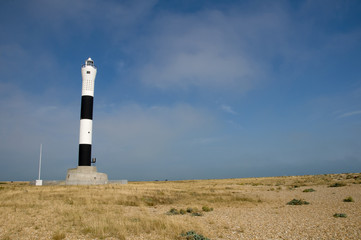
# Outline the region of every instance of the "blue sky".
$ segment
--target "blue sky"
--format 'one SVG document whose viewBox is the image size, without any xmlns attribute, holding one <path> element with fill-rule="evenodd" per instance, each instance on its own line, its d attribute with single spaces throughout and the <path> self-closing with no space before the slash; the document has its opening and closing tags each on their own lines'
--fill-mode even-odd
<svg viewBox="0 0 361 240">
<path fill-rule="evenodd" d="M 83 0 L 39 1 L 0 1 L 0 180 L 32 180 L 37 178 L 39 144 L 43 144 L 42 179 L 65 179 L 67 169 L 77 166 L 81 91 L 81 64 L 91 56 L 98 68 L 95 87 L 93 134 L 93 156 L 97 158 L 98 171 L 107 173 L 110 179 L 157 180 L 230 178 L 356 172 L 361 170 L 361 1 L 216 1 L 186 0 L 164 1 L 117 1 Z"/>
</svg>

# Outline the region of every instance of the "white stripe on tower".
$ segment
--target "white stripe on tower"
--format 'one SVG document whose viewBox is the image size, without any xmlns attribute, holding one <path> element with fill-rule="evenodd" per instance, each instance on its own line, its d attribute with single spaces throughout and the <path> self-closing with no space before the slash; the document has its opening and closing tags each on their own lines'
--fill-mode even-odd
<svg viewBox="0 0 361 240">
<path fill-rule="evenodd" d="M 94 84 L 97 70 L 92 59 L 88 58 L 85 62 L 81 69 L 82 77 L 82 97 L 81 104 L 80 125 L 79 148 L 78 166 L 91 166 L 91 156 L 92 134 L 92 128 L 93 108 L 94 88 Z"/>
</svg>

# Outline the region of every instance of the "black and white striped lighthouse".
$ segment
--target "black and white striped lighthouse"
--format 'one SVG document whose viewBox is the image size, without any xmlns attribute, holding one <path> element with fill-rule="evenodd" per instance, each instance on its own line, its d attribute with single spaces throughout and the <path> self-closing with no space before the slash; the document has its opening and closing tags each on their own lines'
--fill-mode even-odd
<svg viewBox="0 0 361 240">
<path fill-rule="evenodd" d="M 94 64 L 94 61 L 89 57 L 85 62 L 81 69 L 82 79 L 82 95 L 81 104 L 80 125 L 79 148 L 78 166 L 91 166 L 91 159 L 92 137 L 92 130 L 93 108 L 94 90 L 94 86 L 97 69 Z"/>
<path fill-rule="evenodd" d="M 81 69 L 82 79 L 82 95 L 81 104 L 80 125 L 79 148 L 78 164 L 77 168 L 72 168 L 68 169 L 66 178 L 65 183 L 67 185 L 89 185 L 108 184 L 108 176 L 104 173 L 98 172 L 96 166 L 91 166 L 92 132 L 93 107 L 94 91 L 94 86 L 97 69 L 94 64 L 94 61 L 89 57 L 85 62 Z"/>
</svg>

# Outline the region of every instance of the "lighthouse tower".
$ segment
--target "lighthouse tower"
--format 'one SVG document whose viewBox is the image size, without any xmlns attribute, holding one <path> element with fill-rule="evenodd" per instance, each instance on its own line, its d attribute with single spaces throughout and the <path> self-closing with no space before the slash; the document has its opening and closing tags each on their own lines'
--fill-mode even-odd
<svg viewBox="0 0 361 240">
<path fill-rule="evenodd" d="M 81 67 L 82 81 L 82 86 L 80 120 L 79 148 L 78 163 L 78 168 L 68 169 L 66 180 L 66 185 L 81 185 L 104 184 L 108 183 L 108 178 L 106 174 L 97 172 L 96 166 L 91 166 L 92 133 L 93 123 L 93 110 L 94 92 L 94 88 L 95 78 L 97 73 L 97 69 L 94 64 L 94 61 L 89 57 Z"/>
<path fill-rule="evenodd" d="M 81 69 L 82 79 L 82 95 L 81 104 L 80 125 L 79 148 L 78 166 L 91 166 L 91 158 L 92 136 L 92 130 L 93 108 L 94 90 L 94 86 L 97 70 L 92 59 L 88 58 L 85 62 Z"/>
</svg>

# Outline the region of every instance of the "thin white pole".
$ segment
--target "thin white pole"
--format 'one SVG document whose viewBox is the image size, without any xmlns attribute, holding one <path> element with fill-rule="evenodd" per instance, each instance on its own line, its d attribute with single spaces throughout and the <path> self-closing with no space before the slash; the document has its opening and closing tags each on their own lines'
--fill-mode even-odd
<svg viewBox="0 0 361 240">
<path fill-rule="evenodd" d="M 42 144 L 40 144 L 40 152 L 39 167 L 39 171 L 38 180 L 40 180 L 41 169 L 41 165 L 42 153 Z"/>
</svg>

